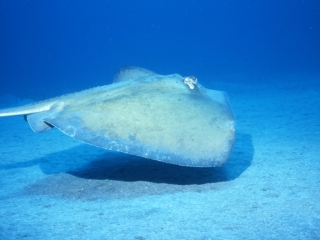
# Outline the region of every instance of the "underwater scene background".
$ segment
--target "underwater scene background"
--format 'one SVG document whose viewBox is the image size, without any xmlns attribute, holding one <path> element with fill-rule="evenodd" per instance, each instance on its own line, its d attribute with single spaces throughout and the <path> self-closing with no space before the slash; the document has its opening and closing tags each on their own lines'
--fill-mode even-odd
<svg viewBox="0 0 320 240">
<path fill-rule="evenodd" d="M 227 92 L 236 120 L 236 138 L 232 153 L 224 166 L 217 168 L 201 168 L 183 167 L 105 150 L 84 144 L 55 130 L 42 134 L 34 134 L 22 117 L 0 118 L 0 239 L 299 239 L 320 239 L 320 19 L 320 1 L 314 0 L 252 1 L 217 0 L 155 1 L 138 0 L 100 1 L 64 1 L 16 0 L 0 2 L 0 108 L 10 107 L 112 83 L 115 71 L 124 66 L 139 66 L 161 74 L 179 73 L 183 76 L 195 75 L 204 87 Z"/>
<path fill-rule="evenodd" d="M 130 1 L 125 0 L 115 1 L 54 1 L 18 0 L 16 1 L 2 1 L 0 7 L 1 14 L 0 37 L 1 51 L 0 94 L 9 93 L 23 97 L 40 97 L 44 95 L 54 95 L 110 83 L 114 73 L 118 68 L 129 65 L 140 66 L 162 74 L 180 73 L 182 75 L 196 75 L 202 82 L 231 81 L 239 82 L 246 80 L 251 84 L 267 83 L 277 78 L 285 81 L 298 75 L 314 76 L 319 73 L 320 60 L 319 53 L 320 30 L 318 26 L 320 4 L 317 0 L 298 1 L 254 1 L 250 0 L 238 1 L 203 1 L 199 0 L 175 1 L 146 1 L 142 0 Z"/>
</svg>

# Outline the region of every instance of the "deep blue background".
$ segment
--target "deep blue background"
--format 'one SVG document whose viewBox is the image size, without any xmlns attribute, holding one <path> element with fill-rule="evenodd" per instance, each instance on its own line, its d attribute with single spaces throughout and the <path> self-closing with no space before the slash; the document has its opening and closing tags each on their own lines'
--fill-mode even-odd
<svg viewBox="0 0 320 240">
<path fill-rule="evenodd" d="M 214 1 L 196 0 L 175 1 L 169 0 L 156 1 L 138 0 L 133 1 L 125 0 L 104 1 L 100 0 L 86 1 L 82 0 L 72 1 L 15 0 L 15 1 L 0 1 L 0 96 L 5 93 L 36 99 L 58 95 L 99 85 L 111 83 L 113 74 L 119 67 L 130 65 L 141 66 L 162 74 L 179 73 L 183 75 L 196 75 L 200 81 L 216 81 L 223 79 L 241 81 L 241 76 L 257 83 L 288 75 L 311 75 L 320 73 L 320 0 L 298 0 L 266 1 L 250 0 L 234 1 L 218 0 Z"/>
</svg>

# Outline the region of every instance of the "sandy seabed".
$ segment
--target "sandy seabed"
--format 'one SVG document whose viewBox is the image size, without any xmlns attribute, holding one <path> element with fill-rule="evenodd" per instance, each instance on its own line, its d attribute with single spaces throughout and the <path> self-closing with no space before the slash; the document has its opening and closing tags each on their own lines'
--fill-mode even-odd
<svg viewBox="0 0 320 240">
<path fill-rule="evenodd" d="M 307 239 L 320 239 L 320 90 L 312 87 L 264 86 L 251 86 L 227 85 L 219 88 L 228 90 L 237 123 L 237 136 L 233 151 L 227 163 L 222 168 L 194 168 L 182 167 L 108 151 L 84 144 L 63 134 L 56 129 L 42 134 L 34 134 L 22 117 L 0 118 L 0 239 L 147 239 Z"/>
</svg>

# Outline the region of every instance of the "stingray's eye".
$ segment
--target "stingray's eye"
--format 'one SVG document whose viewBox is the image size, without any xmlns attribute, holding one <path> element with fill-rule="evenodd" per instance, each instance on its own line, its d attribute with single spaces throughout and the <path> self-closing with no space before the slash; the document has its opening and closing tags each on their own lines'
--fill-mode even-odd
<svg viewBox="0 0 320 240">
<path fill-rule="evenodd" d="M 183 81 L 186 85 L 188 85 L 190 89 L 194 89 L 194 88 L 197 83 L 198 82 L 196 77 L 192 76 L 191 76 L 184 78 Z"/>
</svg>

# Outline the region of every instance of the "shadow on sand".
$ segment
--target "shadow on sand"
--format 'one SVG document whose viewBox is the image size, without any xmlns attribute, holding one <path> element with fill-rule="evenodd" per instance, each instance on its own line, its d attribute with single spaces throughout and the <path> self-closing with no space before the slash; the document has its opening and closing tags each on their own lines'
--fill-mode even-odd
<svg viewBox="0 0 320 240">
<path fill-rule="evenodd" d="M 35 165 L 39 165 L 42 171 L 49 176 L 38 180 L 24 189 L 23 194 L 36 194 L 75 199 L 98 199 L 115 198 L 136 197 L 144 195 L 150 195 L 180 192 L 200 192 L 214 190 L 227 187 L 229 181 L 237 178 L 250 166 L 253 156 L 254 151 L 250 135 L 238 133 L 234 148 L 230 157 L 226 164 L 222 167 L 216 168 L 199 168 L 185 167 L 173 165 L 129 155 L 107 151 L 87 145 L 81 145 L 68 150 L 47 155 L 42 158 L 27 162 L 10 165 L 0 166 L 2 168 L 25 168 Z"/>
</svg>

